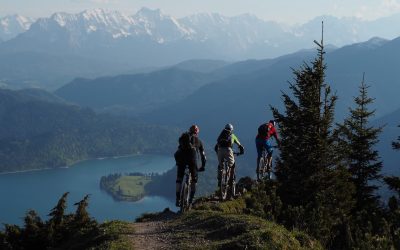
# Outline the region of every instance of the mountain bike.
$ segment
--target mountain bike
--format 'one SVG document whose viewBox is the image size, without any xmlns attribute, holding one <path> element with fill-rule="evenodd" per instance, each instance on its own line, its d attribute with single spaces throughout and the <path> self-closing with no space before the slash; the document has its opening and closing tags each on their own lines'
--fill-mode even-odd
<svg viewBox="0 0 400 250">
<path fill-rule="evenodd" d="M 269 180 L 273 179 L 272 178 L 272 158 L 268 165 L 268 152 L 265 147 L 264 149 L 263 147 L 262 154 L 258 163 L 257 169 L 258 173 L 258 180 L 260 180 L 264 178 L 266 178 Z M 273 146 L 273 148 L 277 148 L 277 146 Z"/>
<path fill-rule="evenodd" d="M 190 209 L 189 198 L 191 190 L 191 184 L 192 180 L 189 168 L 186 168 L 183 182 L 181 186 L 180 199 L 180 212 L 183 213 L 189 210 Z"/>
<path fill-rule="evenodd" d="M 228 196 L 228 192 L 232 198 L 233 197 L 234 197 L 236 193 L 236 189 L 235 176 L 234 169 L 231 167 L 229 167 L 227 159 L 226 158 L 223 162 L 221 177 L 220 190 L 220 197 L 221 201 L 226 200 Z M 236 152 L 235 151 L 234 155 L 238 156 L 241 154 Z"/>
</svg>

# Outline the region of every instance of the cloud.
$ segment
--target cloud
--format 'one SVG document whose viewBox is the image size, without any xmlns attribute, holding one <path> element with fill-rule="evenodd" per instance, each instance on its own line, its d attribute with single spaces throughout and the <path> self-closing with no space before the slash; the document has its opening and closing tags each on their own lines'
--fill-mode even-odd
<svg viewBox="0 0 400 250">
<path fill-rule="evenodd" d="M 360 18 L 366 20 L 372 20 L 383 17 L 391 15 L 399 12 L 400 10 L 400 0 L 380 0 L 382 1 L 376 2 L 373 4 L 371 3 L 367 5 L 365 4 L 361 6 L 353 12 L 353 15 L 358 18 Z"/>
<path fill-rule="evenodd" d="M 354 14 L 355 17 L 362 19 L 367 19 L 368 17 L 368 11 L 370 9 L 366 6 L 364 5 L 360 7 Z"/>
<path fill-rule="evenodd" d="M 400 10 L 400 1 L 396 0 L 383 0 L 383 5 L 382 3 L 383 7 L 384 7 L 392 11 L 396 11 Z"/>
<path fill-rule="evenodd" d="M 118 0 L 71 0 L 71 2 L 77 3 L 81 3 L 85 4 L 88 3 L 105 4 L 112 4 L 117 3 L 120 1 Z"/>
</svg>

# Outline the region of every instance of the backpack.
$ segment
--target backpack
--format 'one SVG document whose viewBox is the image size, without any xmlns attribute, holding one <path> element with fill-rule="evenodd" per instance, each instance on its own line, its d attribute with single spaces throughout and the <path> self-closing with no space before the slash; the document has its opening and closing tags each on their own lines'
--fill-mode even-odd
<svg viewBox="0 0 400 250">
<path fill-rule="evenodd" d="M 266 138 L 268 134 L 269 130 L 268 124 L 263 124 L 259 126 L 258 131 L 258 135 L 262 138 Z"/>
<path fill-rule="evenodd" d="M 217 140 L 218 146 L 223 147 L 232 147 L 232 138 L 231 133 L 226 130 L 223 130 L 219 136 Z"/>
<path fill-rule="evenodd" d="M 179 139 L 179 148 L 183 149 L 184 150 L 188 150 L 193 148 L 194 146 L 192 142 L 192 135 L 189 134 L 191 133 L 186 132 L 182 134 Z"/>
</svg>

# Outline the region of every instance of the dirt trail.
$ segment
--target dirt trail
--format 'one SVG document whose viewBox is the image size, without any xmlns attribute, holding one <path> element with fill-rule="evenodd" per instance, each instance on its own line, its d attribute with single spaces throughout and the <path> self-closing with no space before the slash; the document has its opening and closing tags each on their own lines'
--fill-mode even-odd
<svg viewBox="0 0 400 250">
<path fill-rule="evenodd" d="M 135 233 L 132 235 L 135 249 L 145 250 L 152 249 L 172 249 L 172 243 L 170 240 L 171 233 L 169 231 L 166 224 L 166 221 L 158 221 L 154 222 L 143 222 L 134 224 L 135 229 Z"/>
<path fill-rule="evenodd" d="M 169 221 L 177 217 L 178 215 L 172 212 L 165 212 L 157 216 L 150 219 L 150 221 L 140 222 L 134 223 L 134 227 L 135 231 L 131 236 L 132 237 L 135 249 L 145 250 L 154 249 L 174 249 L 173 245 L 174 245 L 173 237 L 173 233 L 169 227 L 168 224 Z"/>
</svg>

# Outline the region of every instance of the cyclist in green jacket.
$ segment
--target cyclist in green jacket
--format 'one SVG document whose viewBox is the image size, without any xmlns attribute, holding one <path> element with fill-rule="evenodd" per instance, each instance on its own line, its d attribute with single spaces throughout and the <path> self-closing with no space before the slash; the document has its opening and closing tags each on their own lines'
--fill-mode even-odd
<svg viewBox="0 0 400 250">
<path fill-rule="evenodd" d="M 240 154 L 244 154 L 244 148 L 239 141 L 237 137 L 233 132 L 233 125 L 231 124 L 226 124 L 225 128 L 221 131 L 220 135 L 218 136 L 217 143 L 215 146 L 215 151 L 217 152 L 219 164 L 218 167 L 218 187 L 220 186 L 223 163 L 225 160 L 228 162 L 228 166 L 233 168 L 233 173 L 235 173 L 235 160 L 233 150 L 232 148 L 234 144 L 236 144 L 240 150 Z M 235 178 L 235 175 L 233 175 L 233 178 Z"/>
</svg>

